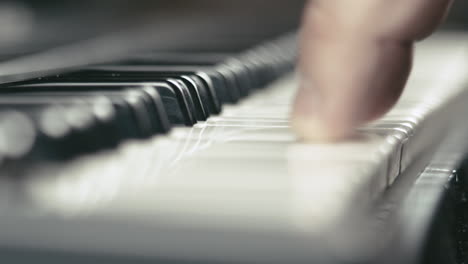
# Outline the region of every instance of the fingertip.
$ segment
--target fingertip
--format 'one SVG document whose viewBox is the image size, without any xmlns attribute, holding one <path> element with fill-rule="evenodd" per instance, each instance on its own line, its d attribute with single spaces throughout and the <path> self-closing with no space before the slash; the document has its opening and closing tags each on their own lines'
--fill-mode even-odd
<svg viewBox="0 0 468 264">
<path fill-rule="evenodd" d="M 308 141 L 335 141 L 345 139 L 353 135 L 357 126 L 380 117 L 390 110 L 398 100 L 404 87 L 411 68 L 412 46 L 405 43 L 381 43 L 377 41 L 367 41 L 344 45 L 340 44 L 336 46 L 329 42 L 323 42 L 317 41 L 314 47 L 323 50 L 319 55 L 311 56 L 307 62 L 310 67 L 301 67 L 302 77 L 293 110 L 292 125 L 299 138 Z M 355 57 L 360 59 L 342 59 Z M 333 48 L 325 53 L 329 47 Z"/>
<path fill-rule="evenodd" d="M 334 142 L 342 140 L 347 138 L 354 134 L 354 126 L 348 126 L 347 128 L 333 129 L 326 121 L 315 118 L 313 118 L 299 114 L 295 114 L 292 118 L 291 123 L 292 128 L 296 134 L 299 140 L 309 142 Z"/>
<path fill-rule="evenodd" d="M 377 119 L 387 113 L 399 99 L 411 70 L 413 41 L 432 32 L 439 23 L 450 6 L 451 0 L 443 0 L 431 1 L 423 0 L 407 2 L 403 1 L 391 2 L 383 0 L 375 1 L 364 1 L 359 4 L 328 0 L 311 1 L 306 9 L 301 32 L 301 47 L 299 61 L 299 70 L 303 76 L 294 107 L 291 123 L 299 138 L 311 141 L 334 141 L 348 137 L 354 133 L 355 128 L 366 122 Z M 393 19 L 379 20 L 380 12 L 370 12 L 378 10 L 388 11 Z"/>
</svg>

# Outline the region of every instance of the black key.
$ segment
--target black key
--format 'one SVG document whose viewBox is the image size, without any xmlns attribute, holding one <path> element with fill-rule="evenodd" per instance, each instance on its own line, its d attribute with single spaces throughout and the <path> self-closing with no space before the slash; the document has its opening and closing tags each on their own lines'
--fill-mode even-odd
<svg viewBox="0 0 468 264">
<path fill-rule="evenodd" d="M 66 138 L 70 138 L 72 133 L 72 129 L 65 117 L 65 112 L 62 107 L 54 105 L 34 105 L 10 104 L 0 106 L 0 134 L 4 137 L 9 139 L 7 144 L 3 145 L 0 150 L 5 160 L 3 165 L 8 164 L 13 166 L 11 169 L 22 169 L 16 163 L 10 164 L 10 161 L 26 160 L 36 159 L 42 160 L 51 158 L 56 159 L 64 159 L 70 157 L 72 152 L 67 150 L 67 142 Z"/>
<path fill-rule="evenodd" d="M 200 114 L 206 117 L 198 120 L 204 121 L 209 114 L 219 114 L 221 110 L 220 102 L 210 76 L 202 72 L 191 71 L 190 69 L 184 69 L 172 67 L 142 66 L 103 66 L 98 68 L 79 72 L 80 76 L 85 76 L 85 78 L 91 78 L 95 80 L 102 78 L 109 81 L 110 77 L 114 81 L 132 81 L 134 82 L 161 81 L 167 78 L 178 79 L 184 83 L 188 88 L 194 102 L 196 101 Z"/>
<path fill-rule="evenodd" d="M 195 71 L 204 72 L 214 71 L 219 72 L 219 68 L 222 72 L 227 71 L 235 77 L 234 81 L 237 85 L 236 90 L 244 96 L 248 95 L 250 91 L 257 88 L 252 79 L 254 74 L 248 66 L 243 64 L 242 62 L 233 58 L 231 54 L 189 53 L 150 53 L 150 54 L 138 56 L 118 64 L 122 66 L 165 66 L 167 67 L 176 66 Z"/>
<path fill-rule="evenodd" d="M 185 84 L 180 80 L 175 78 L 149 77 L 147 81 L 141 81 L 143 78 L 132 76 L 125 76 L 121 77 L 121 74 L 109 72 L 98 72 L 82 71 L 80 72 L 52 77 L 41 78 L 41 82 L 37 83 L 35 80 L 19 83 L 22 86 L 44 86 L 45 83 L 49 86 L 63 86 L 70 85 L 75 86 L 89 83 L 93 83 L 97 86 L 106 86 L 106 89 L 121 89 L 130 86 L 140 87 L 146 85 L 154 86 L 155 88 L 164 90 L 173 89 L 172 93 L 176 94 L 178 103 L 182 111 L 185 125 L 190 126 L 194 125 L 197 121 L 194 115 L 195 111 L 195 105 L 191 96 L 190 92 Z M 174 110 L 175 106 L 170 108 Z M 52 81 L 55 83 L 48 83 Z"/>
<path fill-rule="evenodd" d="M 11 142 L 9 147 L 2 151 L 10 154 L 4 155 L 10 159 L 32 159 L 36 160 L 51 159 L 69 159 L 79 154 L 97 150 L 100 142 L 94 136 L 91 132 L 98 123 L 89 109 L 89 105 L 77 104 L 68 105 L 54 104 L 47 102 L 31 102 L 19 100 L 13 100 L 13 98 L 7 98 L 12 102 L 0 102 L 0 112 L 21 112 L 24 116 L 28 117 L 30 125 L 27 134 L 33 134 L 35 139 L 30 144 L 28 151 L 24 151 L 21 155 L 17 155 L 18 144 L 25 144 L 22 142 Z M 16 130 L 11 127 L 4 127 L 5 130 L 11 129 Z M 9 125 L 14 125 L 10 122 Z"/>
<path fill-rule="evenodd" d="M 31 92 L 59 94 L 67 93 L 73 96 L 99 94 L 106 94 L 113 91 L 119 91 L 128 90 L 130 86 L 135 90 L 140 90 L 147 94 L 152 99 L 148 103 L 149 110 L 155 133 L 167 133 L 170 129 L 171 125 L 193 125 L 194 121 L 192 115 L 189 110 L 179 81 L 170 79 L 165 82 L 141 83 L 136 86 L 134 83 L 49 83 L 27 84 L 14 87 L 0 89 L 0 93 L 6 91 L 19 93 L 20 92 Z"/>
<path fill-rule="evenodd" d="M 120 65 L 167 65 L 165 66 L 175 65 L 187 67 L 183 65 L 211 66 L 227 68 L 236 75 L 238 85 L 242 89 L 246 87 L 248 91 L 241 90 L 245 96 L 251 90 L 263 87 L 268 83 L 292 69 L 292 65 L 293 57 L 287 47 L 281 47 L 282 43 L 278 44 L 274 43 L 269 43 L 249 51 L 237 57 L 232 54 L 212 53 L 191 53 L 187 52 L 177 53 L 152 53 L 140 55 L 120 63 Z"/>
<path fill-rule="evenodd" d="M 267 64 L 259 54 L 254 51 L 250 51 L 242 55 L 237 58 L 245 64 L 250 66 L 247 66 L 252 69 L 256 78 L 256 85 L 260 88 L 264 87 L 271 82 L 274 77 L 271 66 Z"/>
<path fill-rule="evenodd" d="M 216 91 L 221 104 L 230 103 L 234 103 L 238 102 L 240 98 L 240 94 L 238 92 L 235 87 L 235 81 L 233 75 L 229 73 L 228 75 L 222 73 L 224 72 L 214 69 L 212 70 L 205 70 L 204 73 L 208 75 L 211 80 Z"/>
<path fill-rule="evenodd" d="M 235 75 L 229 68 L 225 67 L 217 67 L 214 71 L 219 73 L 222 77 L 224 81 L 225 87 L 226 88 L 223 92 L 223 93 L 228 100 L 225 102 L 232 103 L 236 103 L 242 98 L 241 93 L 238 86 L 238 82 L 236 79 Z"/>
<path fill-rule="evenodd" d="M 193 100 L 196 111 L 194 112 L 196 119 L 200 121 L 204 121 L 208 118 L 210 114 L 206 108 L 209 106 L 209 99 L 207 94 L 208 92 L 205 87 L 201 87 L 200 83 L 194 77 L 190 76 L 184 76 L 176 77 L 177 79 L 183 82 L 183 83 L 188 89 L 190 93 Z M 139 76 L 131 77 L 127 75 L 129 79 L 140 79 Z M 169 75 L 166 75 L 161 78 L 169 77 Z"/>
<path fill-rule="evenodd" d="M 134 86 L 141 85 L 145 82 L 161 82 L 170 85 L 175 91 L 180 100 L 178 101 L 181 105 L 186 106 L 187 112 L 186 114 L 190 120 L 187 125 L 193 125 L 197 120 L 201 121 L 205 121 L 208 116 L 203 105 L 201 97 L 204 93 L 199 90 L 196 82 L 188 76 L 179 76 L 169 77 L 169 73 L 159 76 L 161 74 L 152 74 L 148 76 L 138 73 L 112 72 L 98 71 L 100 72 L 83 71 L 65 79 L 71 81 L 80 80 L 80 82 L 110 83 L 118 84 L 119 83 L 126 83 L 126 85 L 133 84 Z"/>
<path fill-rule="evenodd" d="M 30 117 L 23 113 L 15 110 L 6 110 L 4 109 L 0 111 L 0 138 L 2 139 L 2 143 L 0 147 L 0 156 L 4 164 L 6 160 L 19 159 L 30 153 L 37 139 L 37 133 L 35 124 Z"/>
<path fill-rule="evenodd" d="M 241 98 L 248 96 L 253 88 L 254 88 L 250 83 L 249 77 L 247 75 L 241 68 L 232 64 L 223 64 L 216 67 L 216 70 L 225 74 L 231 74 L 236 92 L 239 96 Z"/>
<path fill-rule="evenodd" d="M 0 138 L 6 139 L 0 147 L 0 154 L 2 158 L 2 170 L 9 176 L 22 176 L 28 174 L 34 175 L 36 166 L 43 164 L 49 165 L 56 162 L 60 162 L 74 158 L 78 155 L 98 151 L 105 147 L 115 147 L 118 141 L 111 142 L 112 134 L 116 132 L 113 126 L 115 120 L 112 105 L 107 101 L 98 100 L 93 102 L 77 101 L 73 103 L 64 101 L 65 105 L 56 103 L 51 104 L 47 101 L 40 98 L 42 102 L 28 102 L 23 98 L 19 99 L 12 96 L 7 96 L 10 102 L 0 102 Z"/>
<path fill-rule="evenodd" d="M 156 88 L 163 102 L 165 110 L 167 114 L 169 120 L 172 125 L 184 125 L 191 126 L 195 122 L 193 118 L 189 118 L 190 113 L 186 106 L 184 107 L 181 106 L 186 104 L 181 96 L 178 96 L 178 91 L 180 91 L 178 84 L 172 83 L 169 79 L 168 84 L 152 86 L 152 84 L 147 84 L 150 86 Z"/>
<path fill-rule="evenodd" d="M 118 134 L 119 128 L 117 121 L 117 115 L 111 101 L 104 97 L 81 98 L 75 97 L 54 96 L 31 94 L 2 94 L 0 101 L 0 108 L 9 108 L 13 106 L 24 108 L 30 106 L 43 106 L 44 108 L 50 105 L 59 105 L 67 111 L 65 114 L 66 120 L 71 127 L 84 135 L 90 135 L 91 140 L 97 140 L 93 145 L 100 148 L 114 147 L 119 142 L 120 138 Z"/>
<path fill-rule="evenodd" d="M 214 67 L 206 67 L 186 65 L 184 66 L 153 66 L 155 65 L 139 66 L 124 65 L 118 66 L 111 66 L 111 68 L 115 68 L 116 70 L 121 67 L 124 67 L 129 70 L 152 71 L 164 71 L 175 72 L 178 74 L 189 74 L 194 73 L 203 80 L 208 87 L 212 87 L 207 83 L 212 82 L 209 73 L 212 72 L 216 72 L 222 75 L 232 83 L 231 87 L 232 91 L 228 91 L 231 97 L 237 100 L 248 95 L 252 87 L 250 86 L 247 74 L 243 70 L 243 69 L 232 64 L 222 64 Z M 213 90 L 217 90 L 213 86 Z"/>
<path fill-rule="evenodd" d="M 200 90 L 195 92 L 205 97 L 205 99 L 201 99 L 199 100 L 205 102 L 206 109 L 209 113 L 218 114 L 221 112 L 221 104 L 217 92 L 209 75 L 201 71 L 195 69 L 175 66 L 128 66 L 118 65 L 116 66 L 97 66 L 81 72 L 81 73 L 86 72 L 88 76 L 97 75 L 106 76 L 118 75 L 120 79 L 125 80 L 125 78 L 135 81 L 151 81 L 158 80 L 158 78 L 179 78 L 188 85 L 187 79 L 192 79 L 195 86 L 194 88 Z"/>
<path fill-rule="evenodd" d="M 165 105 L 162 97 L 157 89 L 153 86 L 148 85 L 142 88 L 152 99 L 152 111 L 154 114 L 153 120 L 155 125 L 156 131 L 163 133 L 167 133 L 171 130 L 171 125 L 169 115 L 166 110 L 166 106 Z M 161 89 L 170 89 L 170 87 L 165 84 L 161 84 Z M 174 94 L 174 98 L 176 97 Z M 179 108 L 180 109 L 180 105 Z"/>
<path fill-rule="evenodd" d="M 151 117 L 149 113 L 149 106 L 144 94 L 140 93 L 135 90 L 128 91 L 127 90 L 123 93 L 125 94 L 119 93 L 115 96 L 122 97 L 123 95 L 124 100 L 129 104 L 134 111 L 132 112 L 136 121 L 137 119 L 137 123 L 140 133 L 140 138 L 145 139 L 151 137 L 155 132 L 153 128 Z"/>
<path fill-rule="evenodd" d="M 146 93 L 140 90 L 133 90 L 128 88 L 128 87 L 116 89 L 106 89 L 90 86 L 79 87 L 79 90 L 75 87 L 63 85 L 64 86 L 58 85 L 57 86 L 42 84 L 36 85 L 28 85 L 5 88 L 0 88 L 0 93 L 29 93 L 33 92 L 37 93 L 36 96 L 41 96 L 41 92 L 52 92 L 48 94 L 44 94 L 44 96 L 53 96 L 54 93 L 62 93 L 61 96 L 65 96 L 67 92 L 71 96 L 104 96 L 113 102 L 114 108 L 121 114 L 118 116 L 124 116 L 128 118 L 122 121 L 128 124 L 133 124 L 128 128 L 126 130 L 125 137 L 134 138 L 147 138 L 156 133 L 149 112 L 150 99 Z"/>
</svg>

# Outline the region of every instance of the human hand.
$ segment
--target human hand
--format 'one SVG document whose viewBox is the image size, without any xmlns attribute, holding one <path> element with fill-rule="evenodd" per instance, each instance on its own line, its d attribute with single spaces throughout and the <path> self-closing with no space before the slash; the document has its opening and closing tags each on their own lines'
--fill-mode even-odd
<svg viewBox="0 0 468 264">
<path fill-rule="evenodd" d="M 442 21 L 450 7 L 452 0 L 310 0 L 306 8 L 301 33 L 299 64 L 300 86 L 293 110 L 292 125 L 300 137 L 306 140 L 335 141 L 351 135 L 356 126 L 377 118 L 386 113 L 397 101 L 401 94 L 411 70 L 413 43 L 430 35 Z"/>
</svg>

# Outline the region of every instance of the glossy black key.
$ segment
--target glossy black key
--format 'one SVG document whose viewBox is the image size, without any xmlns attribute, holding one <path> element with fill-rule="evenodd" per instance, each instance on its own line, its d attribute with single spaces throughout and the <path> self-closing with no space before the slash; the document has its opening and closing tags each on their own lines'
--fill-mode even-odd
<svg viewBox="0 0 468 264">
<path fill-rule="evenodd" d="M 28 118 L 30 125 L 27 132 L 21 132 L 30 135 L 34 135 L 34 141 L 30 143 L 28 150 L 23 152 L 21 155 L 17 155 L 18 144 L 25 144 L 22 142 L 10 142 L 10 146 L 5 149 L 9 155 L 5 156 L 11 159 L 68 159 L 80 154 L 98 150 L 101 143 L 93 132 L 98 125 L 98 123 L 90 109 L 89 104 L 73 103 L 68 105 L 56 104 L 51 104 L 47 101 L 40 102 L 41 100 L 34 102 L 16 98 L 7 98 L 10 102 L 0 101 L 0 112 L 9 112 L 13 111 L 21 113 Z M 4 127 L 5 130 L 11 129 L 15 130 L 13 122 L 8 124 L 13 127 Z"/>
<path fill-rule="evenodd" d="M 188 76 L 179 76 L 169 77 L 168 75 L 160 76 L 157 74 L 151 74 L 151 76 L 147 77 L 138 74 L 115 72 L 90 72 L 86 71 L 77 73 L 78 77 L 74 75 L 68 79 L 68 77 L 64 80 L 72 81 L 79 80 L 82 82 L 95 82 L 96 85 L 109 83 L 113 83 L 115 85 L 121 86 L 120 83 L 124 83 L 127 85 L 140 86 L 150 81 L 164 83 L 172 87 L 176 93 L 180 104 L 186 108 L 185 114 L 189 120 L 186 125 L 192 125 L 197 121 L 205 121 L 208 116 L 203 105 L 201 97 L 204 93 L 200 93 L 196 82 Z"/>
<path fill-rule="evenodd" d="M 139 87 L 149 85 L 161 90 L 173 89 L 172 93 L 176 94 L 178 103 L 182 111 L 184 121 L 183 124 L 190 126 L 196 123 L 197 121 L 195 117 L 196 108 L 189 90 L 182 80 L 175 78 L 166 78 L 155 76 L 143 78 L 132 76 L 123 76 L 119 73 L 107 72 L 100 72 L 80 71 L 74 73 L 49 77 L 18 83 L 15 85 L 26 86 L 44 86 L 44 84 L 52 86 L 65 86 L 70 85 L 73 90 L 73 86 L 91 83 L 95 84 L 97 87 L 101 86 L 108 87 L 105 89 L 121 89 L 130 86 Z M 177 112 L 171 111 L 167 112 L 171 114 L 178 114 Z M 178 107 L 171 106 L 170 109 L 174 110 Z M 181 122 L 175 122 L 175 124 L 179 124 Z M 143 81 L 143 79 L 147 79 L 147 81 Z M 165 99 L 169 99 L 167 95 Z"/>
<path fill-rule="evenodd" d="M 16 161 L 20 160 L 27 161 L 33 160 L 56 159 L 66 159 L 72 156 L 69 148 L 68 139 L 72 139 L 72 126 L 66 121 L 65 112 L 62 106 L 55 105 L 31 104 L 2 104 L 0 107 L 0 133 L 4 137 L 9 138 L 8 143 L 0 148 L 5 160 L 5 162 L 12 166 L 22 168 L 15 163 L 11 164 L 10 161 Z"/>
<path fill-rule="evenodd" d="M 150 53 L 148 54 L 134 57 L 119 64 L 119 65 L 148 66 L 177 66 L 196 71 L 208 73 L 209 71 L 228 73 L 233 77 L 237 87 L 232 89 L 236 89 L 239 95 L 245 96 L 251 92 L 252 90 L 257 88 L 254 81 L 255 75 L 254 69 L 248 64 L 244 64 L 240 61 L 234 58 L 232 54 L 210 53 Z"/>
<path fill-rule="evenodd" d="M 148 95 L 141 90 L 129 89 L 128 87 L 116 89 L 111 88 L 107 89 L 98 87 L 88 86 L 76 87 L 57 84 L 56 86 L 52 85 L 42 84 L 33 85 L 27 85 L 4 88 L 0 88 L 0 93 L 37 93 L 36 96 L 53 96 L 55 92 L 58 96 L 65 96 L 65 92 L 72 96 L 104 96 L 110 100 L 121 115 L 118 116 L 125 116 L 128 118 L 123 121 L 129 124 L 134 124 L 126 130 L 126 137 L 135 138 L 147 138 L 158 132 L 154 127 L 149 111 L 151 102 Z M 43 92 L 52 92 L 48 94 Z"/>
<path fill-rule="evenodd" d="M 80 78 L 92 78 L 92 80 L 123 81 L 143 82 L 154 81 L 160 81 L 166 78 L 179 79 L 187 86 L 192 96 L 192 100 L 198 104 L 199 112 L 207 117 L 211 114 L 219 114 L 221 111 L 221 103 L 214 87 L 213 82 L 209 75 L 203 72 L 197 72 L 192 69 L 170 66 L 165 67 L 153 66 L 97 66 L 84 71 L 79 72 Z M 206 118 L 198 120 L 206 121 Z M 73 77 L 69 75 L 68 78 Z"/>
<path fill-rule="evenodd" d="M 50 105 L 59 105 L 64 107 L 67 111 L 65 117 L 72 128 L 78 131 L 83 135 L 90 135 L 89 138 L 93 140 L 97 140 L 94 145 L 100 148 L 114 147 L 121 139 L 121 132 L 118 123 L 116 110 L 113 106 L 111 101 L 104 97 L 100 96 L 91 97 L 65 96 L 41 94 L 2 94 L 0 100 L 0 107 L 7 108 L 15 108 L 12 106 L 18 106 L 24 108 L 30 106 L 40 106 L 47 107 Z M 91 121 L 93 122 L 91 126 Z"/>
<path fill-rule="evenodd" d="M 180 91 L 179 83 L 175 80 L 168 80 L 167 84 L 161 85 L 154 85 L 150 83 L 147 84 L 148 86 L 155 87 L 159 94 L 162 100 L 164 107 L 166 113 L 171 124 L 176 126 L 181 125 L 185 125 L 190 126 L 195 122 L 191 114 L 186 106 L 186 103 L 183 96 L 177 95 L 181 93 Z"/>
<path fill-rule="evenodd" d="M 111 82 L 107 83 L 102 82 L 98 83 L 44 83 L 20 85 L 13 87 L 0 89 L 0 92 L 4 91 L 15 92 L 30 92 L 60 94 L 66 93 L 72 96 L 98 94 L 102 93 L 107 94 L 114 91 L 121 91 L 128 90 L 128 87 L 133 87 L 132 90 L 139 90 L 147 94 L 151 100 L 147 102 L 151 119 L 155 133 L 167 133 L 170 129 L 172 125 L 193 125 L 195 121 L 185 99 L 184 90 L 180 81 L 170 79 L 163 82 L 142 83 L 137 85 L 134 83 L 115 83 Z"/>
<path fill-rule="evenodd" d="M 241 98 L 247 96 L 249 93 L 250 87 L 248 83 L 247 76 L 238 69 L 242 69 L 239 67 L 236 72 L 235 68 L 230 65 L 224 64 L 217 64 L 207 65 L 211 62 L 202 62 L 201 65 L 192 65 L 188 64 L 182 65 L 181 61 L 177 61 L 174 66 L 169 62 L 160 62 L 156 61 L 151 62 L 147 61 L 139 64 L 130 64 L 126 65 L 122 64 L 113 66 L 100 66 L 99 68 L 103 67 L 116 70 L 124 68 L 128 70 L 138 70 L 141 72 L 149 71 L 160 72 L 174 72 L 178 74 L 187 74 L 194 73 L 202 79 L 208 87 L 213 87 L 212 90 L 215 90 L 219 103 L 221 104 L 225 102 L 236 102 Z M 220 87 L 215 86 L 213 80 L 215 78 L 219 79 L 220 77 L 224 79 L 225 85 Z M 221 96 L 225 99 L 220 99 Z M 228 90 L 223 90 L 223 88 Z"/>
</svg>

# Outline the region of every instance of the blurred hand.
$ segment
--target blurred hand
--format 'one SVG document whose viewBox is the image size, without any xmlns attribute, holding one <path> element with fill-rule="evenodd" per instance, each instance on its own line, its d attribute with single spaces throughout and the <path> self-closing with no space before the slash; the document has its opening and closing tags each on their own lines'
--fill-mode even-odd
<svg viewBox="0 0 468 264">
<path fill-rule="evenodd" d="M 329 141 L 338 140 L 350 135 L 356 126 L 379 117 L 384 114 L 395 104 L 402 92 L 411 69 L 413 43 L 431 34 L 443 19 L 452 1 L 448 0 L 310 0 L 305 12 L 301 37 L 301 49 L 299 67 L 301 81 L 293 112 L 292 124 L 299 136 L 306 140 L 320 140 Z"/>
</svg>

